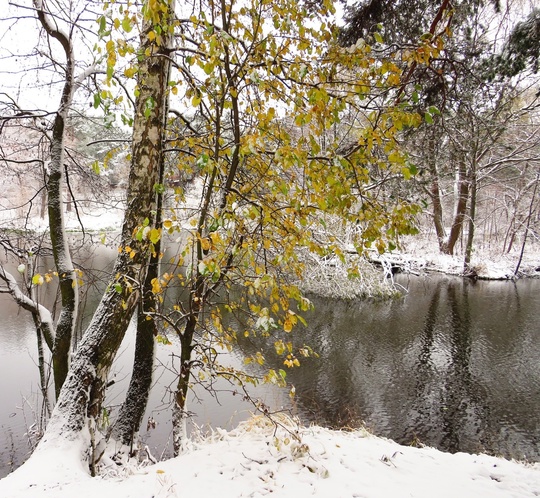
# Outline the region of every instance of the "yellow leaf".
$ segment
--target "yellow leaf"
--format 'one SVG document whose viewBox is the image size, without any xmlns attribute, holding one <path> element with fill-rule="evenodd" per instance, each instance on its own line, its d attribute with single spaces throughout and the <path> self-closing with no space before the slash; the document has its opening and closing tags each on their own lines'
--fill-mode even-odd
<svg viewBox="0 0 540 498">
<path fill-rule="evenodd" d="M 209 239 L 207 238 L 205 238 L 201 240 L 201 244 L 203 251 L 207 251 L 210 250 L 211 244 Z"/>
<path fill-rule="evenodd" d="M 156 294 L 160 293 L 162 289 L 160 281 L 156 278 L 155 278 L 151 280 L 152 287 L 152 291 L 155 295 Z"/>
<path fill-rule="evenodd" d="M 124 71 L 124 75 L 129 78 L 132 78 L 137 72 L 137 70 L 134 66 L 127 68 Z"/>
<path fill-rule="evenodd" d="M 32 278 L 32 283 L 35 285 L 42 285 L 44 282 L 44 277 L 39 274 L 35 274 Z"/>
<path fill-rule="evenodd" d="M 160 240 L 161 236 L 161 232 L 159 229 L 153 228 L 152 228 L 149 233 L 148 236 L 149 240 L 154 244 L 155 244 Z"/>
<path fill-rule="evenodd" d="M 291 332 L 293 327 L 293 325 L 292 321 L 288 318 L 287 318 L 284 323 L 283 327 L 285 332 Z"/>
</svg>

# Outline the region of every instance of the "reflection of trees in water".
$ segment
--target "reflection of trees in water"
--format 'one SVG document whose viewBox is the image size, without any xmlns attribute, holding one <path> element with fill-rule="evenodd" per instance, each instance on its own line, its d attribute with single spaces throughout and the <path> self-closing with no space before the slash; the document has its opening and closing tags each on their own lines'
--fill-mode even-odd
<svg viewBox="0 0 540 498">
<path fill-rule="evenodd" d="M 432 425 L 432 421 L 436 414 L 433 409 L 435 404 L 433 401 L 433 383 L 436 382 L 437 372 L 432 359 L 435 335 L 440 304 L 441 290 L 443 286 L 443 281 L 439 280 L 436 285 L 430 300 L 423 329 L 420 338 L 421 345 L 417 363 L 416 374 L 416 380 L 414 388 L 414 400 L 412 404 L 411 417 L 411 430 L 407 432 L 406 438 L 411 440 L 417 437 L 421 440 L 427 439 L 425 436 L 428 429 Z"/>
<path fill-rule="evenodd" d="M 471 353 L 472 349 L 471 322 L 469 291 L 470 282 L 465 281 L 460 285 L 453 282 L 448 285 L 447 299 L 449 305 L 450 325 L 450 363 L 445 378 L 444 390 L 441 394 L 442 428 L 442 438 L 440 443 L 442 448 L 453 452 L 465 450 L 483 449 L 470 447 L 472 441 L 477 439 L 482 446 L 486 443 L 486 429 L 488 425 L 489 409 L 484 388 L 474 377 L 471 372 Z M 461 296 L 457 293 L 461 285 Z"/>
</svg>

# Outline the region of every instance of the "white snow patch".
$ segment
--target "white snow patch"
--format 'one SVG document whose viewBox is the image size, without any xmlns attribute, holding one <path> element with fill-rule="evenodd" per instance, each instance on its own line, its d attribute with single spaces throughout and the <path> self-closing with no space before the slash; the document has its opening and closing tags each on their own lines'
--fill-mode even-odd
<svg viewBox="0 0 540 498">
<path fill-rule="evenodd" d="M 380 258 L 401 266 L 405 271 L 409 270 L 413 272 L 435 271 L 451 275 L 464 275 L 464 256 L 458 249 L 455 255 L 446 255 L 439 252 L 436 241 L 424 235 L 403 237 L 401 250 L 383 254 Z M 480 248 L 473 253 L 470 266 L 474 269 L 478 278 L 498 280 L 514 278 L 514 274 L 520 258 L 521 246 L 517 245 L 510 253 L 503 253 L 498 249 Z M 540 243 L 531 240 L 526 246 L 519 269 L 518 276 L 540 276 Z M 374 257 L 379 260 L 379 255 Z"/>
<path fill-rule="evenodd" d="M 430 448 L 404 447 L 392 441 L 372 436 L 363 430 L 351 432 L 335 431 L 319 427 L 297 428 L 289 424 L 288 429 L 276 428 L 261 417 L 254 417 L 230 432 L 218 430 L 205 440 L 191 443 L 191 448 L 179 457 L 150 466 L 135 469 L 131 475 L 104 468 L 105 477 L 90 478 L 84 470 L 75 466 L 77 446 L 37 452 L 28 463 L 0 482 L 0 496 L 12 498 L 93 498 L 100 496 L 171 498 L 185 496 L 256 497 L 268 495 L 279 497 L 297 496 L 378 498 L 383 497 L 455 497 L 526 498 L 540 495 L 540 465 L 527 465 L 484 455 L 449 454 Z M 294 433 L 301 437 L 299 442 L 294 437 Z"/>
</svg>

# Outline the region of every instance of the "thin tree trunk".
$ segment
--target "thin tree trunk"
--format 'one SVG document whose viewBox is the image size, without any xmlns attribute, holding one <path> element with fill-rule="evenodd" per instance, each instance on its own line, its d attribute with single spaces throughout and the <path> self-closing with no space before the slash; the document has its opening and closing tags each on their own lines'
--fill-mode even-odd
<svg viewBox="0 0 540 498">
<path fill-rule="evenodd" d="M 445 233 L 443 221 L 443 212 L 438 177 L 438 173 L 435 165 L 430 169 L 432 173 L 432 180 L 430 194 L 432 204 L 433 220 L 436 232 L 439 248 L 442 252 L 443 245 L 445 240 Z"/>
<path fill-rule="evenodd" d="M 540 178 L 540 171 L 536 177 L 536 181 L 534 187 L 529 208 L 523 240 L 519 259 L 514 272 L 514 276 L 516 276 L 518 272 L 521 265 L 524 253 L 531 220 L 534 210 L 534 203 L 537 199 L 536 200 L 536 196 L 538 185 Z"/>
<path fill-rule="evenodd" d="M 474 238 L 477 195 L 476 167 L 473 167 L 470 177 L 470 204 L 469 209 L 468 232 L 466 244 L 464 263 L 464 274 L 468 276 L 472 276 L 475 274 L 471 271 L 470 264 L 472 254 L 473 242 Z"/>
<path fill-rule="evenodd" d="M 425 154 L 428 170 L 431 176 L 431 184 L 428 193 L 431 201 L 432 209 L 433 221 L 436 233 L 439 249 L 441 252 L 443 246 L 446 234 L 445 234 L 443 218 L 443 209 L 441 197 L 439 171 L 437 165 L 438 156 L 437 151 L 437 145 L 438 143 L 436 135 L 437 127 L 431 127 L 426 130 L 427 135 L 426 140 Z"/>
<path fill-rule="evenodd" d="M 49 225 L 51 241 L 56 269 L 58 274 L 62 307 L 57 324 L 52 357 L 55 386 L 55 392 L 57 397 L 68 373 L 72 338 L 76 322 L 78 303 L 78 292 L 77 281 L 72 262 L 68 240 L 64 225 L 63 195 L 64 185 L 64 144 L 65 126 L 75 89 L 73 48 L 70 37 L 58 28 L 45 11 L 42 0 L 34 0 L 34 5 L 40 22 L 49 36 L 58 40 L 62 46 L 66 57 L 65 78 L 59 107 L 54 119 L 50 152 L 50 161 L 48 178 L 46 186 L 47 190 Z"/>
<path fill-rule="evenodd" d="M 221 119 L 225 104 L 224 97 L 227 93 L 227 88 L 223 88 L 223 95 L 215 121 L 215 145 L 214 154 L 215 166 L 207 189 L 197 225 L 195 247 L 197 260 L 195 275 L 191 285 L 188 312 L 186 323 L 183 333 L 178 335 L 181 343 L 180 370 L 175 397 L 175 405 L 173 409 L 173 449 L 175 457 L 181 450 L 182 442 L 186 435 L 186 403 L 192 365 L 193 339 L 200 320 L 200 316 L 204 309 L 208 290 L 205 284 L 205 279 L 199 272 L 198 262 L 202 261 L 204 256 L 201 243 L 201 239 L 205 236 L 206 224 L 212 197 L 219 192 L 220 196 L 219 210 L 224 210 L 240 165 L 239 147 L 241 139 L 240 109 L 237 95 L 230 94 L 231 108 L 231 114 L 235 147 L 224 183 L 219 190 L 215 182 L 218 171 L 221 128 Z M 235 74 L 231 67 L 230 56 L 227 46 L 224 50 L 224 66 L 226 77 L 226 84 L 228 88 L 236 88 L 237 84 Z M 222 27 L 226 32 L 229 28 L 225 0 L 221 0 Z M 233 251 L 231 250 L 230 258 L 232 263 Z M 212 290 L 217 289 L 218 281 Z M 221 279 L 226 274 L 222 272 Z"/>
</svg>

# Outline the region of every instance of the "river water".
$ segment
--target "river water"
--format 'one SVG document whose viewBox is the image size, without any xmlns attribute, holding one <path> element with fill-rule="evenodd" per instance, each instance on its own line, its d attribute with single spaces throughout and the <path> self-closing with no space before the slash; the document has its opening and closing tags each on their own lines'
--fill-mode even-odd
<svg viewBox="0 0 540 498">
<path fill-rule="evenodd" d="M 360 420 L 375 433 L 405 444 L 423 443 L 447 451 L 486 452 L 507 457 L 540 461 L 540 280 L 523 280 L 515 282 L 474 282 L 457 278 L 433 277 L 402 277 L 399 282 L 409 290 L 401 300 L 377 303 L 363 302 L 315 301 L 316 310 L 304 339 L 320 352 L 320 358 L 288 375 L 299 393 L 300 411 L 312 420 L 336 426 L 355 425 Z"/>
<path fill-rule="evenodd" d="M 447 451 L 486 452 L 507 457 L 540 461 L 540 280 L 522 280 L 515 282 L 476 282 L 437 275 L 424 277 L 400 276 L 398 281 L 406 290 L 402 298 L 391 301 L 343 301 L 312 298 L 316 310 L 307 314 L 308 326 L 294 331 L 296 344 L 309 344 L 320 357 L 304 360 L 301 367 L 289 370 L 287 379 L 296 386 L 296 399 L 290 403 L 287 392 L 268 388 L 253 392 L 272 408 L 285 407 L 306 422 L 315 422 L 335 427 L 356 427 L 362 423 L 375 434 L 391 438 L 403 444 L 425 444 Z M 0 295 L 0 478 L 22 463 L 30 451 L 27 434 L 40 410 L 35 338 L 30 317 L 15 306 L 9 296 Z M 147 416 L 156 421 L 157 429 L 142 427 L 142 436 L 157 457 L 170 454 L 170 397 L 167 390 L 175 378 L 170 369 L 171 349 L 159 344 L 157 357 L 159 366 Z M 251 406 L 224 384 L 217 402 L 203 390 L 198 390 L 188 404 L 194 415 L 195 423 L 230 428 L 250 415 Z M 108 404 L 113 410 L 128 382 L 134 340 L 130 330 L 114 368 L 115 383 L 108 396 Z M 282 368 L 270 345 L 244 343 L 242 349 L 261 348 L 272 367 Z M 237 351 L 228 361 L 234 365 L 241 365 L 243 355 Z M 87 315 L 97 300 L 93 299 L 87 306 Z"/>
</svg>

